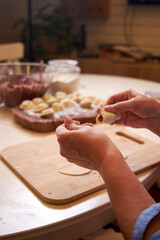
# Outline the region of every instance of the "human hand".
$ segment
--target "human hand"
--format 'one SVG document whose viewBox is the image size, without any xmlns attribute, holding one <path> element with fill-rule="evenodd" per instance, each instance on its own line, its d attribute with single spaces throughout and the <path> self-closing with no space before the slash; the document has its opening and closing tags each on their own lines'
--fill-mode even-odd
<svg viewBox="0 0 160 240">
<path fill-rule="evenodd" d="M 101 173 L 101 166 L 103 161 L 110 161 L 114 156 L 123 158 L 121 153 L 108 137 L 104 133 L 99 131 L 92 126 L 94 125 L 88 124 L 84 124 L 80 125 L 75 121 L 66 116 L 65 123 L 60 126 L 56 129 L 57 139 L 59 143 L 60 148 L 60 152 L 63 157 L 67 158 L 68 161 L 76 164 L 82 167 L 85 167 L 91 169 L 97 170 Z"/>
<path fill-rule="evenodd" d="M 116 124 L 120 124 L 137 128 L 146 128 L 159 135 L 160 135 L 160 103 L 157 101 L 153 99 L 139 93 L 133 90 L 129 90 L 124 92 L 116 94 L 112 96 L 106 101 L 97 107 L 97 112 L 100 113 L 103 107 L 108 111 L 111 112 L 119 113 L 122 117 L 114 123 Z"/>
</svg>

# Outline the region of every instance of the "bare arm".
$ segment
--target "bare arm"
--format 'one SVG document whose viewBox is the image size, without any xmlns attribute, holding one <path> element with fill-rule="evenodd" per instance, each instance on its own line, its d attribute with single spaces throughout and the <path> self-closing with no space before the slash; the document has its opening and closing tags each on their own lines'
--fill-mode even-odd
<svg viewBox="0 0 160 240">
<path fill-rule="evenodd" d="M 151 205 L 155 203 L 142 184 L 138 180 L 137 178 L 132 172 L 126 163 L 121 153 L 108 137 L 103 133 L 90 126 L 86 125 L 77 125 L 71 118 L 67 118 L 64 125 L 57 128 L 56 132 L 60 148 L 61 155 L 68 159 L 68 161 L 75 163 L 80 166 L 98 170 L 103 178 L 117 219 L 121 230 L 126 239 L 131 239 L 133 229 L 135 222 L 142 211 Z M 147 236 L 152 232 L 156 231 L 155 224 L 154 223 L 148 231 Z"/>
<path fill-rule="evenodd" d="M 148 208 L 151 205 L 155 203 L 144 187 L 139 181 L 129 168 L 125 161 L 117 156 L 113 157 L 111 162 L 107 162 L 106 158 L 101 167 L 101 171 L 100 172 L 106 185 L 106 186 L 118 223 L 123 234 L 126 239 L 131 239 L 132 231 L 133 233 L 133 228 L 138 217 L 144 209 Z M 150 232 L 149 230 L 147 237 L 149 236 Z M 153 230 L 155 225 L 152 225 Z"/>
</svg>

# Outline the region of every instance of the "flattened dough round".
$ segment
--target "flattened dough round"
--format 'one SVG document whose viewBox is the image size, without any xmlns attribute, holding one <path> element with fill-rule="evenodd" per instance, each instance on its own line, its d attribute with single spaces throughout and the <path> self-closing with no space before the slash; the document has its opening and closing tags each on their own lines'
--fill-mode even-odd
<svg viewBox="0 0 160 240">
<path fill-rule="evenodd" d="M 58 169 L 58 172 L 65 175 L 75 176 L 79 176 L 89 174 L 92 170 L 75 165 L 77 164 L 68 163 L 64 165 Z"/>
</svg>

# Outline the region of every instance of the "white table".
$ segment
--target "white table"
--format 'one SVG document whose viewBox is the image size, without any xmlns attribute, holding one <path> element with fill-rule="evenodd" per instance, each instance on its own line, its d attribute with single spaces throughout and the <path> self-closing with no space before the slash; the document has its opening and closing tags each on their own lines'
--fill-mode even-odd
<svg viewBox="0 0 160 240">
<path fill-rule="evenodd" d="M 114 215 L 110 203 L 108 195 L 105 189 L 99 191 L 74 202 L 63 205 L 52 205 L 41 201 L 16 175 L 0 160 L 0 239 L 35 239 L 75 240 L 97 230 L 98 229 L 114 220 Z M 160 84 L 158 83 L 136 79 L 101 75 L 80 75 L 80 85 L 79 89 L 85 94 L 94 95 L 103 99 L 105 99 L 112 94 L 132 88 L 143 94 L 147 90 L 151 90 L 160 91 Z M 15 123 L 11 112 L 12 111 L 4 107 L 0 107 L 0 151 L 7 146 L 47 136 L 53 133 L 46 134 L 36 133 L 25 129 Z M 139 180 L 148 188 L 156 181 L 159 175 L 160 168 L 158 167 L 138 175 Z M 156 142 L 160 143 L 160 139 L 154 134 L 144 129 L 136 129 L 126 128 L 144 137 L 151 139 Z"/>
</svg>

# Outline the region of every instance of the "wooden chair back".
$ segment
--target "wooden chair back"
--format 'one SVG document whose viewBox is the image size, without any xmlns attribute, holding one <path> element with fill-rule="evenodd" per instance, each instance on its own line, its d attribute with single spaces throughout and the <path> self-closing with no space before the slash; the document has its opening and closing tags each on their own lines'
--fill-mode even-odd
<svg viewBox="0 0 160 240">
<path fill-rule="evenodd" d="M 8 62 L 18 61 L 24 57 L 24 44 L 21 42 L 16 42 L 14 43 L 0 44 L 0 59 L 1 63 L 3 61 L 10 61 Z"/>
</svg>

